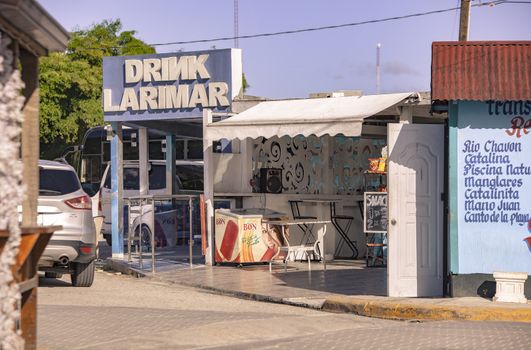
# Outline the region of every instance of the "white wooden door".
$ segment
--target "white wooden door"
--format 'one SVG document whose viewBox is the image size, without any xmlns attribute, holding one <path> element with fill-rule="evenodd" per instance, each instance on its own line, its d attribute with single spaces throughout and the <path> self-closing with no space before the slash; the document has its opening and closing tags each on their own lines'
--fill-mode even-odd
<svg viewBox="0 0 531 350">
<path fill-rule="evenodd" d="M 403 297 L 442 296 L 443 291 L 443 203 L 441 195 L 444 190 L 443 176 L 444 158 L 444 126 L 423 124 L 388 124 L 389 164 L 388 168 L 389 217 L 388 240 L 388 296 Z"/>
</svg>

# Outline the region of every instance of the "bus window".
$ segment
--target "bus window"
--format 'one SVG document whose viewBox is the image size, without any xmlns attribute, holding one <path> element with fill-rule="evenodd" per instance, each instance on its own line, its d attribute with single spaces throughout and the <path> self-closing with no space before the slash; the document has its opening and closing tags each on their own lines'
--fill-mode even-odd
<svg viewBox="0 0 531 350">
<path fill-rule="evenodd" d="M 138 168 L 125 167 L 123 177 L 123 190 L 139 190 L 139 175 Z M 111 173 L 110 168 L 107 173 L 106 178 L 104 183 L 104 187 L 111 190 Z"/>
<path fill-rule="evenodd" d="M 110 142 L 108 141 L 104 141 L 102 145 L 103 145 L 103 162 L 106 163 L 110 161 Z"/>
<path fill-rule="evenodd" d="M 176 140 L 175 145 L 175 149 L 176 159 L 184 159 L 184 145 L 185 141 L 183 140 Z"/>
<path fill-rule="evenodd" d="M 165 159 L 165 155 L 162 151 L 162 144 L 161 140 L 155 140 L 153 141 L 149 141 L 149 159 L 152 160 L 163 160 Z"/>
<path fill-rule="evenodd" d="M 124 190 L 139 190 L 139 169 L 137 168 L 132 168 L 126 167 L 124 168 L 123 181 L 123 186 Z"/>
<path fill-rule="evenodd" d="M 86 156 L 82 161 L 81 172 L 79 175 L 81 182 L 87 182 L 92 183 L 96 182 L 99 183 L 101 176 L 101 166 L 100 157 L 97 155 L 90 156 Z"/>
<path fill-rule="evenodd" d="M 139 158 L 138 144 L 134 147 L 132 147 L 131 141 L 124 141 L 123 144 L 123 159 L 126 160 L 138 160 Z"/>
<path fill-rule="evenodd" d="M 86 155 L 99 155 L 101 152 L 101 146 L 102 138 L 98 136 L 100 135 L 95 135 L 95 137 L 86 138 L 84 141 L 83 149 L 83 153 Z"/>
<path fill-rule="evenodd" d="M 187 146 L 188 144 L 188 150 L 187 159 L 203 159 L 203 145 L 201 140 L 189 140 Z"/>
<path fill-rule="evenodd" d="M 162 189 L 166 188 L 166 172 L 165 165 L 152 165 L 149 174 L 149 189 L 151 190 L 158 189 Z"/>
<path fill-rule="evenodd" d="M 132 147 L 130 141 L 123 141 L 123 159 L 126 160 L 138 160 L 139 156 L 138 151 L 138 147 Z M 102 143 L 103 153 L 103 162 L 109 162 L 110 160 L 110 141 L 106 141 Z"/>
<path fill-rule="evenodd" d="M 181 189 L 186 190 L 190 190 L 203 191 L 203 166 L 187 165 L 177 165 L 176 174 L 181 183 Z"/>
</svg>

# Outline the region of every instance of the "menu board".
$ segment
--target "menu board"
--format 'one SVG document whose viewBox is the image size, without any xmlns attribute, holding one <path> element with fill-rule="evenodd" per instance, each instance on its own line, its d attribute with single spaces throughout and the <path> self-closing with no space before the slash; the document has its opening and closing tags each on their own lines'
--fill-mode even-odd
<svg viewBox="0 0 531 350">
<path fill-rule="evenodd" d="M 387 192 L 364 192 L 364 232 L 369 233 L 383 233 L 387 232 L 388 220 L 388 199 Z"/>
</svg>

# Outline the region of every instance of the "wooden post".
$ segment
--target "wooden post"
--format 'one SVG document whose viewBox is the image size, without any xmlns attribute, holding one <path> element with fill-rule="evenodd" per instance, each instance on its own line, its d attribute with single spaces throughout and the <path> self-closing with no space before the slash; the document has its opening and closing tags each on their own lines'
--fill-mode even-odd
<svg viewBox="0 0 531 350">
<path fill-rule="evenodd" d="M 37 222 L 37 204 L 39 181 L 39 171 L 38 167 L 39 151 L 39 97 L 38 80 L 39 62 L 37 57 L 22 48 L 20 51 L 20 61 L 22 68 L 22 79 L 26 85 L 23 91 L 25 99 L 25 103 L 22 111 L 24 115 L 22 131 L 22 144 L 21 149 L 23 165 L 23 184 L 26 186 L 25 197 L 22 204 L 23 211 L 22 220 L 22 226 L 36 226 Z"/>
<path fill-rule="evenodd" d="M 467 41 L 468 39 L 470 15 L 470 0 L 461 0 L 460 16 L 459 35 L 459 41 Z"/>
</svg>

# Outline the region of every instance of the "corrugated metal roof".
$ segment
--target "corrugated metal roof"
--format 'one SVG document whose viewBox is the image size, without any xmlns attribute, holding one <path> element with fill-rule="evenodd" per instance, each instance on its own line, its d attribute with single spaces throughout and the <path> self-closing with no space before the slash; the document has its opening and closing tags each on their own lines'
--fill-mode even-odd
<svg viewBox="0 0 531 350">
<path fill-rule="evenodd" d="M 433 42 L 432 49 L 431 90 L 433 101 L 438 100 L 531 100 L 531 41 L 490 41 L 485 42 Z"/>
</svg>

